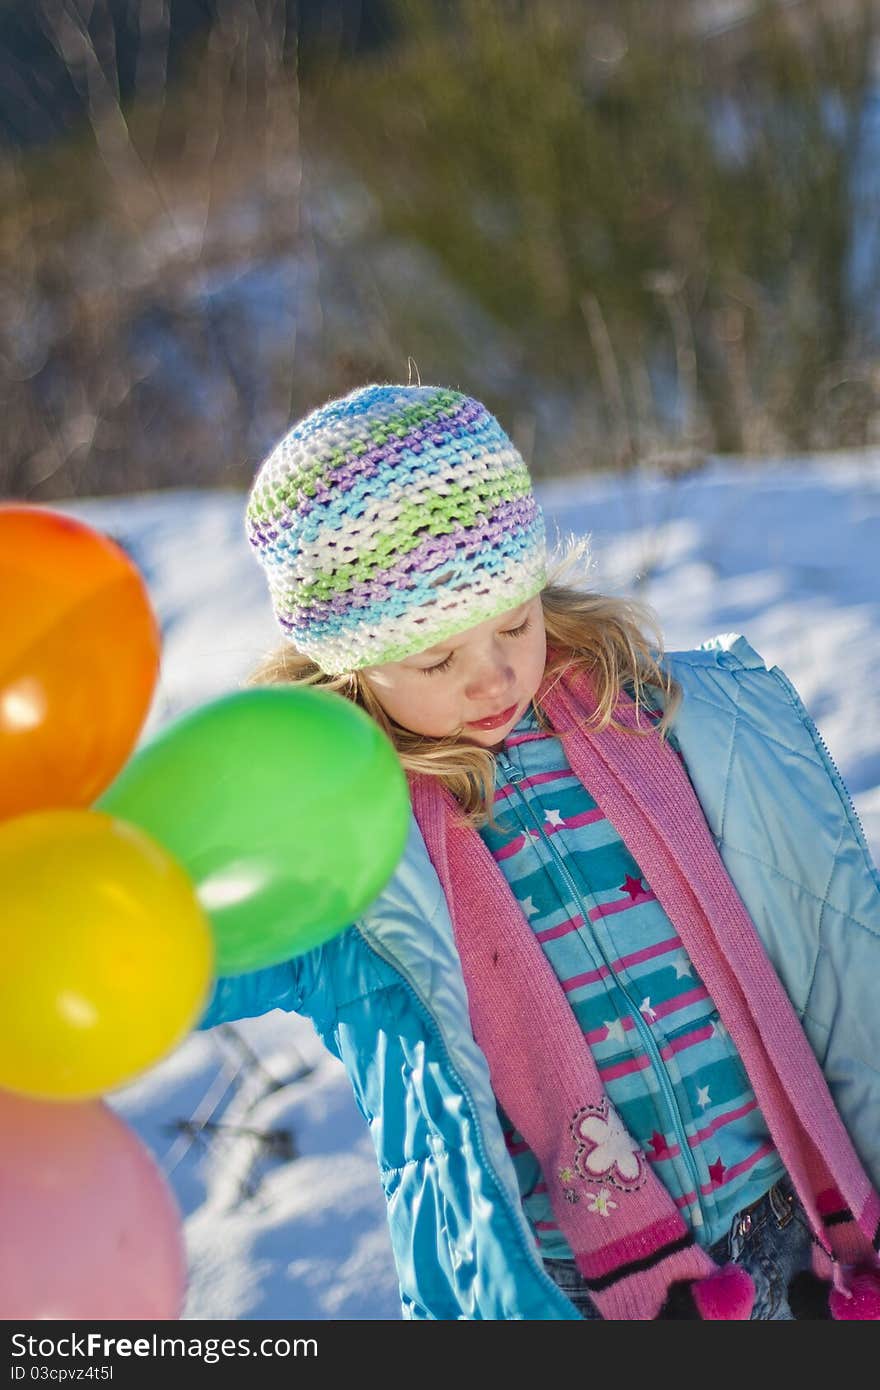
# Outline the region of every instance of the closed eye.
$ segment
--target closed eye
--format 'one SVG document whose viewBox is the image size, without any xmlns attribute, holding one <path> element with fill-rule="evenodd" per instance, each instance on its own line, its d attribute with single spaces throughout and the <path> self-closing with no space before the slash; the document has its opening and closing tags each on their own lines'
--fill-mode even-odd
<svg viewBox="0 0 880 1390">
<path fill-rule="evenodd" d="M 454 651 L 440 663 L 434 666 L 425 668 L 419 668 L 426 677 L 446 670 L 451 664 L 454 655 Z M 523 623 L 518 627 L 514 629 L 508 630 L 502 634 L 514 637 L 518 637 L 524 635 L 529 628 L 531 623 L 531 617 L 527 617 Z"/>
</svg>

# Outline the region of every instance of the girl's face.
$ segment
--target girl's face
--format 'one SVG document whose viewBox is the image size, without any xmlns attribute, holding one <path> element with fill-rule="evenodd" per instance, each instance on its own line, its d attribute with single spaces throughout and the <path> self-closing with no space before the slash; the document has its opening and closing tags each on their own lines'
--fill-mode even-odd
<svg viewBox="0 0 880 1390">
<path fill-rule="evenodd" d="M 464 741 L 491 749 L 500 747 L 503 739 L 522 715 L 543 680 L 547 643 L 540 593 L 503 614 L 454 635 L 439 644 L 399 661 L 361 669 L 384 712 L 399 724 L 415 733 L 437 738 L 458 734 Z M 503 723 L 491 729 L 476 728 L 472 723 L 509 710 Z"/>
</svg>

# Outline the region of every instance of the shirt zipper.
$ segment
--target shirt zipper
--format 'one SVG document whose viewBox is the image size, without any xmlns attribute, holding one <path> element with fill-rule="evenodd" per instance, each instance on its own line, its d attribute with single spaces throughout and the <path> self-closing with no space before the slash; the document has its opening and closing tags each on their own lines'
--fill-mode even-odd
<svg viewBox="0 0 880 1390">
<path fill-rule="evenodd" d="M 568 1309 L 572 1306 L 571 1301 L 547 1272 L 536 1249 L 521 1205 L 515 1209 L 500 1178 L 485 1149 L 479 1113 L 472 1094 L 452 1061 L 450 1051 L 439 1023 L 405 968 L 397 958 L 365 933 L 357 923 L 354 928 L 367 947 L 397 973 L 424 1013 L 429 1025 L 434 1031 L 451 1073 L 467 1102 L 474 1120 L 475 1145 L 484 1166 L 493 1177 L 502 1200 L 510 1215 L 520 1241 L 533 1263 L 540 1278 L 546 1286 L 548 1297 L 559 1306 Z"/>
<path fill-rule="evenodd" d="M 635 1002 L 611 965 L 597 935 L 593 932 L 592 939 L 605 965 L 630 1007 L 632 1019 L 647 1051 L 651 1057 L 675 1131 L 683 1164 L 690 1175 L 695 1194 L 695 1202 L 705 1229 L 706 1215 L 703 1205 L 700 1180 L 673 1091 L 660 1052 Z M 516 787 L 523 802 L 529 810 L 550 853 L 560 870 L 581 912 L 585 925 L 589 920 L 589 915 L 579 891 L 562 858 L 544 831 L 542 824 L 533 813 L 528 799 L 517 784 L 527 775 L 520 771 L 502 754 L 496 754 L 497 759 L 509 781 Z"/>
</svg>

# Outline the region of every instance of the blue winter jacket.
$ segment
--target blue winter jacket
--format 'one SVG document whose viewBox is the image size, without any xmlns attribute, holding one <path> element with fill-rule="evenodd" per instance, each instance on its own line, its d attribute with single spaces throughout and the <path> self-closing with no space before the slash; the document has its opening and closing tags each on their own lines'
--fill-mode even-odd
<svg viewBox="0 0 880 1390">
<path fill-rule="evenodd" d="M 505 1146 L 484 1056 L 472 1038 L 464 984 L 445 898 L 414 817 L 406 849 L 392 880 L 368 911 L 334 940 L 288 963 L 219 982 L 199 1028 L 280 1008 L 309 1016 L 329 1049 L 343 1062 L 374 1140 L 405 1317 L 421 1319 L 579 1319 L 580 1313 L 546 1273 L 521 1205 L 514 1167 Z M 876 1186 L 880 1186 L 880 1031 L 877 982 L 880 977 L 880 882 L 847 790 L 797 692 L 779 668 L 769 669 L 744 638 L 725 634 L 695 650 L 666 654 L 665 663 L 682 687 L 683 699 L 673 724 L 684 760 L 724 863 L 744 901 L 809 1038 L 858 1153 Z"/>
</svg>

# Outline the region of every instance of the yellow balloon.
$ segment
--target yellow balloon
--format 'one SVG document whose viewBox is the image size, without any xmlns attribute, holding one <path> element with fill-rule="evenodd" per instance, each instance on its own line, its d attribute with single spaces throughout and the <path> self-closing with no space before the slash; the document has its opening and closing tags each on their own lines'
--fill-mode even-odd
<svg viewBox="0 0 880 1390">
<path fill-rule="evenodd" d="M 131 1080 L 173 1050 L 203 1011 L 212 983 L 215 956 L 213 936 L 188 874 L 154 838 L 125 821 L 91 810 L 56 810 L 15 817 L 0 824 L 0 880 L 3 903 L 0 943 L 0 1088 L 36 1098 L 64 1100 L 96 1097 Z"/>
</svg>

